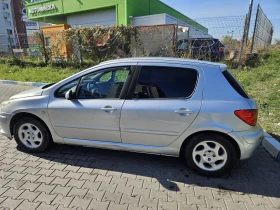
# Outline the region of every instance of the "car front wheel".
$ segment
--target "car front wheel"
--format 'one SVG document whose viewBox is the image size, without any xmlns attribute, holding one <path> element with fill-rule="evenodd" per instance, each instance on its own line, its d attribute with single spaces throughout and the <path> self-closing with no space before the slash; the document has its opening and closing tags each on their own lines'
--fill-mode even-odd
<svg viewBox="0 0 280 210">
<path fill-rule="evenodd" d="M 45 125 L 38 120 L 31 117 L 24 117 L 15 124 L 13 131 L 14 137 L 18 145 L 23 149 L 28 152 L 32 152 L 34 153 L 38 152 L 42 152 L 46 150 L 50 144 L 51 140 L 50 135 Z"/>
<path fill-rule="evenodd" d="M 236 160 L 236 152 L 232 144 L 228 139 L 223 136 L 218 134 L 209 133 L 207 134 L 203 134 L 196 136 L 190 140 L 185 149 L 185 157 L 188 165 L 196 170 L 198 174 L 205 176 L 212 177 L 218 177 L 223 175 L 231 170 Z"/>
</svg>

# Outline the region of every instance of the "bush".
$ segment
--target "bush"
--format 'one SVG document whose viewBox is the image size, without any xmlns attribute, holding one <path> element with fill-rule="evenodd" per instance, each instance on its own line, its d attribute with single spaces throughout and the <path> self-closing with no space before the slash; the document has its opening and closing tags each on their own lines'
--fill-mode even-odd
<svg viewBox="0 0 280 210">
<path fill-rule="evenodd" d="M 245 66 L 248 67 L 255 67 L 259 65 L 260 63 L 260 56 L 258 54 L 254 53 L 255 54 L 248 54 L 246 55 Z"/>
</svg>

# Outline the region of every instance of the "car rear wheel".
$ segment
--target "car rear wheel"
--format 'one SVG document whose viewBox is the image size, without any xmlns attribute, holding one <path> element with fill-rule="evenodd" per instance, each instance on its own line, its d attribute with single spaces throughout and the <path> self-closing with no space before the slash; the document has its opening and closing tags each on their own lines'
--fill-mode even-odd
<svg viewBox="0 0 280 210">
<path fill-rule="evenodd" d="M 228 139 L 223 136 L 218 134 L 209 133 L 207 134 L 203 134 L 196 136 L 190 140 L 185 149 L 185 157 L 187 162 L 189 166 L 196 170 L 198 174 L 205 176 L 212 177 L 218 177 L 223 175 L 231 170 L 236 160 L 236 152 L 232 144 Z"/>
<path fill-rule="evenodd" d="M 23 149 L 28 152 L 33 152 L 33 153 L 46 151 L 45 150 L 49 147 L 51 141 L 49 132 L 48 131 L 44 124 L 42 123 L 38 120 L 31 117 L 25 117 L 18 121 L 15 125 L 13 131 L 14 137 L 18 145 Z"/>
</svg>

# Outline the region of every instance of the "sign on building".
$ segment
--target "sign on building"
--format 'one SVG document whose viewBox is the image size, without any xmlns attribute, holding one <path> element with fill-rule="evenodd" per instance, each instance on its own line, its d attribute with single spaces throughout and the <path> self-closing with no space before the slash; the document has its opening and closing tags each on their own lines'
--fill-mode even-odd
<svg viewBox="0 0 280 210">
<path fill-rule="evenodd" d="M 56 10 L 56 6 L 53 4 L 51 5 L 42 6 L 30 9 L 29 10 L 29 14 L 32 14 L 42 12 Z"/>
</svg>

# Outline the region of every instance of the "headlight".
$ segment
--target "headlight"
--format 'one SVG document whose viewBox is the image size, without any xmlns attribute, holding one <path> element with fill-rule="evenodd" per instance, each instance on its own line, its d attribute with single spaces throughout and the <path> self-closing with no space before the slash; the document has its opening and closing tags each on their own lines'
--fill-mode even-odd
<svg viewBox="0 0 280 210">
<path fill-rule="evenodd" d="M 9 101 L 5 101 L 0 104 L 0 110 L 1 110 L 5 107 L 12 103 L 13 100 L 7 100 Z"/>
</svg>

